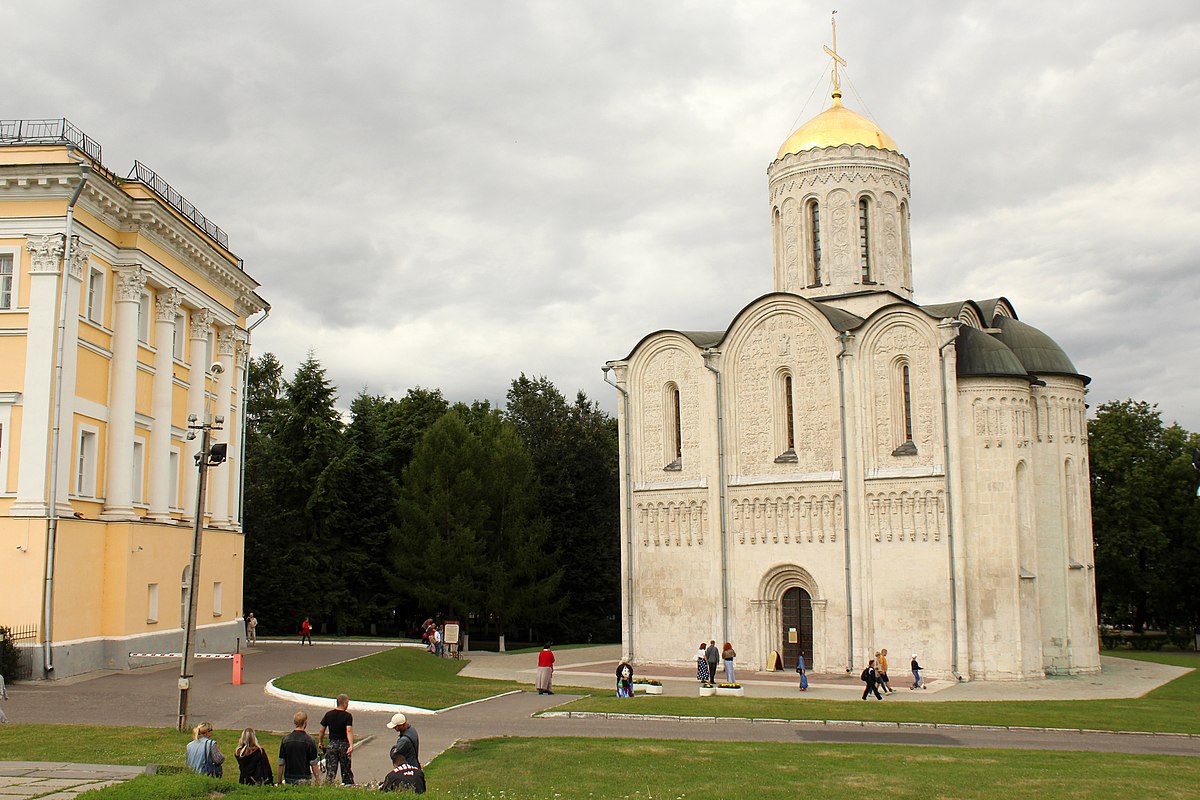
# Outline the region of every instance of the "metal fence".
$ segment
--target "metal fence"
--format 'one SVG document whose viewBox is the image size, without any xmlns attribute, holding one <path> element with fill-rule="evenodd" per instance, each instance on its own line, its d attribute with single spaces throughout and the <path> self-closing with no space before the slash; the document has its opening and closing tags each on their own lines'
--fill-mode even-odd
<svg viewBox="0 0 1200 800">
<path fill-rule="evenodd" d="M 29 625 L 17 627 L 0 627 L 0 640 L 6 639 L 14 644 L 18 656 L 16 667 L 12 674 L 5 675 L 6 681 L 29 680 L 33 677 L 33 660 L 35 647 L 29 646 L 37 643 L 37 625 Z M 28 643 L 27 647 L 20 646 L 22 642 Z"/>
<path fill-rule="evenodd" d="M 161 198 L 191 221 L 224 248 L 228 249 L 228 236 L 221 228 L 207 218 L 192 204 L 151 169 L 136 160 L 129 177 L 144 184 Z"/>
<path fill-rule="evenodd" d="M 65 118 L 56 119 L 18 119 L 0 120 L 0 144 L 46 144 L 69 143 L 75 145 L 96 162 L 102 163 L 102 146 Z"/>
</svg>

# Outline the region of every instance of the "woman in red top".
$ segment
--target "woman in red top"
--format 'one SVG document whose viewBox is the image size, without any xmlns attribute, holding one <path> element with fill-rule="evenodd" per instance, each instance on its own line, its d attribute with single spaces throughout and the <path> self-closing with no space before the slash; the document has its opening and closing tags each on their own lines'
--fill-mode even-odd
<svg viewBox="0 0 1200 800">
<path fill-rule="evenodd" d="M 536 682 L 536 685 L 539 695 L 544 694 L 550 695 L 554 694 L 551 688 L 553 669 L 555 658 L 548 643 L 539 654 Z"/>
<path fill-rule="evenodd" d="M 301 645 L 303 645 L 307 639 L 307 643 L 311 646 L 313 643 L 311 637 L 311 631 L 312 627 L 309 619 L 305 617 L 300 627 L 301 637 Z"/>
</svg>

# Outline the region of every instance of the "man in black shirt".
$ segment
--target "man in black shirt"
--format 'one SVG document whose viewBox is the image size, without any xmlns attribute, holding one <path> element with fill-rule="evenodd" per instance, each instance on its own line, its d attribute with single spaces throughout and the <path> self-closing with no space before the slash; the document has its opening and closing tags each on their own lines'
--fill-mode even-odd
<svg viewBox="0 0 1200 800">
<path fill-rule="evenodd" d="M 319 780 L 317 746 L 306 730 L 308 717 L 305 711 L 297 711 L 293 717 L 294 730 L 281 740 L 278 759 L 280 783 L 295 784 L 317 784 Z"/>
<path fill-rule="evenodd" d="M 419 758 L 419 738 L 415 729 L 407 723 L 406 716 L 402 713 L 396 713 L 387 725 L 388 728 L 395 730 L 398 734 L 397 740 L 391 750 L 393 765 L 406 762 L 420 769 L 421 765 Z M 398 756 L 402 761 L 397 761 Z"/>
<path fill-rule="evenodd" d="M 411 791 L 418 795 L 426 792 L 426 785 L 424 773 L 418 765 L 405 761 L 404 756 L 400 754 L 393 747 L 393 768 L 384 779 L 380 787 L 380 791 Z"/>
<path fill-rule="evenodd" d="M 318 739 L 319 745 L 324 743 L 327 728 L 329 733 L 329 744 L 325 754 L 325 784 L 333 785 L 340 765 L 343 785 L 352 785 L 354 781 L 350 755 L 353 749 L 353 716 L 348 710 L 349 697 L 345 694 L 339 694 L 337 698 L 337 707 L 327 712 L 321 720 Z"/>
</svg>

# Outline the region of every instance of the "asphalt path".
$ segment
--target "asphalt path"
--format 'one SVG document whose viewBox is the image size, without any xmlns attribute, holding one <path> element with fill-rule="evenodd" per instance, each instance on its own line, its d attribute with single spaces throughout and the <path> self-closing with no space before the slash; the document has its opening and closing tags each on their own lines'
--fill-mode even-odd
<svg viewBox="0 0 1200 800">
<path fill-rule="evenodd" d="M 936 728 L 785 723 L 768 721 L 533 717 L 570 699 L 568 695 L 541 696 L 531 691 L 509 695 L 428 716 L 410 717 L 421 738 L 422 760 L 429 761 L 459 740 L 504 736 L 543 737 L 597 737 L 802 743 L 839 743 L 1074 751 L 1200 756 L 1200 739 L 1166 735 L 941 727 Z M 178 713 L 178 662 L 126 672 L 115 672 L 51 682 L 13 684 L 5 711 L 13 722 L 175 727 Z M 262 688 L 272 678 L 378 652 L 380 646 L 300 644 L 261 644 L 244 658 L 243 686 L 232 686 L 229 661 L 197 661 L 190 697 L 190 723 L 206 720 L 223 729 L 253 728 L 274 731 L 291 730 L 291 716 L 301 705 L 267 695 Z M 389 767 L 387 752 L 395 735 L 385 727 L 390 713 L 355 711 L 355 738 L 373 737 L 355 748 L 354 765 L 358 781 L 381 779 Z M 306 707 L 310 717 L 309 731 L 315 735 L 321 714 L 332 703 Z"/>
</svg>

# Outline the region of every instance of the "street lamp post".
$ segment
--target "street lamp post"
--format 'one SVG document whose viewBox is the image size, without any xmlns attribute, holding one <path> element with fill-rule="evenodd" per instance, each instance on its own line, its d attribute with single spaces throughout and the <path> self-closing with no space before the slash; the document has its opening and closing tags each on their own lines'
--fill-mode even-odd
<svg viewBox="0 0 1200 800">
<path fill-rule="evenodd" d="M 178 712 L 178 730 L 182 732 L 188 730 L 188 706 L 195 642 L 200 561 L 201 556 L 207 476 L 208 467 L 218 465 L 226 459 L 227 443 L 218 443 L 210 446 L 211 432 L 223 430 L 224 417 L 211 418 L 210 398 L 206 398 L 204 420 L 200 422 L 195 414 L 189 415 L 187 439 L 194 440 L 199 430 L 200 450 L 194 455 L 198 472 L 196 508 L 194 513 L 192 550 L 187 591 L 187 609 L 185 623 L 180 676 L 178 684 L 180 692 Z M 220 363 L 213 363 L 210 368 L 215 377 L 225 370 Z"/>
</svg>

